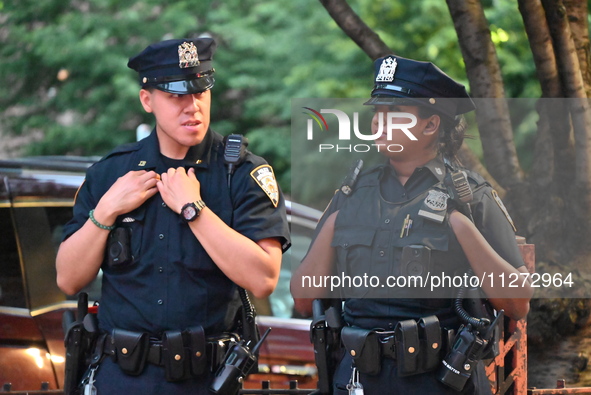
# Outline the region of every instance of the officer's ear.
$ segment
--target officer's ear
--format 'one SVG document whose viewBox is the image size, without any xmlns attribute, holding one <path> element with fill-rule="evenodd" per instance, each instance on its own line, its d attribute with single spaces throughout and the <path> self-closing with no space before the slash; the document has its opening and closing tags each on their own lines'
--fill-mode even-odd
<svg viewBox="0 0 591 395">
<path fill-rule="evenodd" d="M 439 115 L 435 114 L 432 114 L 427 120 L 427 121 L 426 125 L 422 133 L 427 136 L 430 136 L 435 134 L 438 130 L 441 123 L 441 119 Z"/>
<path fill-rule="evenodd" d="M 145 89 L 141 89 L 139 92 L 139 98 L 142 105 L 144 109 L 147 113 L 152 113 L 153 111 L 151 103 L 152 95 L 152 94 L 149 90 Z"/>
</svg>

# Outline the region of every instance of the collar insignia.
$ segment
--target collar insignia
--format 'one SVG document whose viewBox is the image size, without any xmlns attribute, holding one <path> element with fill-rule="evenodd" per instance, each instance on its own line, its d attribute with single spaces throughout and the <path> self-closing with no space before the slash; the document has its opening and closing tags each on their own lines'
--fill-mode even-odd
<svg viewBox="0 0 591 395">
<path fill-rule="evenodd" d="M 189 68 L 198 66 L 200 63 L 198 58 L 198 54 L 196 46 L 193 43 L 185 42 L 178 46 L 179 64 L 179 68 Z"/>
<path fill-rule="evenodd" d="M 397 66 L 397 62 L 395 58 L 391 57 L 388 57 L 383 60 L 378 73 L 376 77 L 375 82 L 391 82 L 394 80 L 394 76 Z"/>
</svg>

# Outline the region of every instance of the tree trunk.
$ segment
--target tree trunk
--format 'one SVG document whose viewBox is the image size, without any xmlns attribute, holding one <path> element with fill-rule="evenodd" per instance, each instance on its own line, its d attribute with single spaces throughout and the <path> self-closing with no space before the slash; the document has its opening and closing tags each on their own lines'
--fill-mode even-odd
<svg viewBox="0 0 591 395">
<path fill-rule="evenodd" d="M 484 157 L 487 167 L 492 175 L 503 187 L 509 190 L 519 185 L 523 179 L 523 174 L 520 168 L 514 143 L 507 104 L 503 99 L 505 95 L 499 64 L 481 4 L 476 0 L 446 0 L 450 11 L 458 37 L 460 46 L 466 65 L 466 70 L 470 83 L 471 95 L 476 98 L 491 98 L 477 107 L 477 121 L 483 147 Z"/>
<path fill-rule="evenodd" d="M 590 45 L 588 21 L 588 2 L 579 0 L 563 0 L 571 30 L 583 79 L 587 97 L 591 97 L 591 64 Z"/>
<path fill-rule="evenodd" d="M 538 112 L 541 118 L 536 143 L 534 161 L 531 178 L 537 180 L 538 184 L 547 189 L 551 183 L 555 182 L 556 190 L 563 190 L 571 182 L 574 172 L 572 135 L 568 110 L 563 101 L 542 99 L 538 103 Z M 557 98 L 564 97 L 563 89 L 558 70 L 552 39 L 544 10 L 540 0 L 518 0 L 520 10 L 536 68 L 537 76 L 541 86 L 543 98 Z"/>
<path fill-rule="evenodd" d="M 591 113 L 575 46 L 566 13 L 566 9 L 560 0 L 542 0 L 553 40 L 559 70 L 572 121 L 575 145 L 575 167 L 574 196 L 579 197 L 572 199 L 578 210 L 577 214 L 586 219 L 591 212 Z"/>
</svg>

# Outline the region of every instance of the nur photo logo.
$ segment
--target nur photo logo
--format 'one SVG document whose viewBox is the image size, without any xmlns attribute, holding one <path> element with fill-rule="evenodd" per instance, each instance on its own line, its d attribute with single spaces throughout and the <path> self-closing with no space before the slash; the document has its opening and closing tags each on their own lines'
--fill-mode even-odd
<svg viewBox="0 0 591 395">
<path fill-rule="evenodd" d="M 307 140 L 314 140 L 314 129 L 322 131 L 329 131 L 329 125 L 326 119 L 322 114 L 331 114 L 335 116 L 338 123 L 338 141 L 351 142 L 353 134 L 357 140 L 366 141 L 375 141 L 381 137 L 385 132 L 387 141 L 392 141 L 393 133 L 404 133 L 410 141 L 415 141 L 418 139 L 409 130 L 417 124 L 417 119 L 415 115 L 411 113 L 401 112 L 386 112 L 382 116 L 378 116 L 377 123 L 377 130 L 373 133 L 361 133 L 359 125 L 359 112 L 353 112 L 352 116 L 353 122 L 351 122 L 351 117 L 344 111 L 336 109 L 321 109 L 318 111 L 310 107 L 301 107 L 309 111 L 302 113 L 311 117 L 306 124 L 306 136 Z M 384 143 L 362 144 L 332 144 L 322 143 L 318 145 L 319 152 L 330 151 L 367 152 L 374 148 L 378 151 L 385 149 L 391 152 L 401 152 L 404 147 L 400 144 L 390 144 L 383 142 Z M 364 126 L 367 128 L 371 128 L 370 124 Z"/>
</svg>

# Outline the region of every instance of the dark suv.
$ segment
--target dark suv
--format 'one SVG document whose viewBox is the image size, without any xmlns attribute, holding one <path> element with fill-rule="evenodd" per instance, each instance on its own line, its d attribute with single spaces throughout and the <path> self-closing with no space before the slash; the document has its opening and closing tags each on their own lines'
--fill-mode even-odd
<svg viewBox="0 0 591 395">
<path fill-rule="evenodd" d="M 75 309 L 76 302 L 66 297 L 56 286 L 55 257 L 61 238 L 63 225 L 71 218 L 74 197 L 84 178 L 85 170 L 99 158 L 93 157 L 36 157 L 0 161 L 0 286 L 0 383 L 5 391 L 59 390 L 63 386 L 64 366 L 64 337 L 61 324 L 63 312 L 67 309 Z M 254 301 L 259 313 L 258 320 L 261 329 L 273 328 L 261 351 L 259 373 L 251 375 L 245 388 L 261 387 L 260 380 L 270 380 L 273 388 L 285 387 L 289 380 L 298 379 L 300 388 L 314 388 L 316 384 L 316 371 L 312 346 L 309 339 L 310 320 L 292 318 L 293 304 L 289 291 L 291 259 L 300 260 L 307 249 L 315 224 L 321 213 L 317 210 L 288 201 L 288 212 L 291 223 L 293 246 L 284 256 L 279 285 L 276 290 L 268 299 Z M 100 293 L 100 276 L 87 289 L 91 300 L 98 300 Z"/>
</svg>

